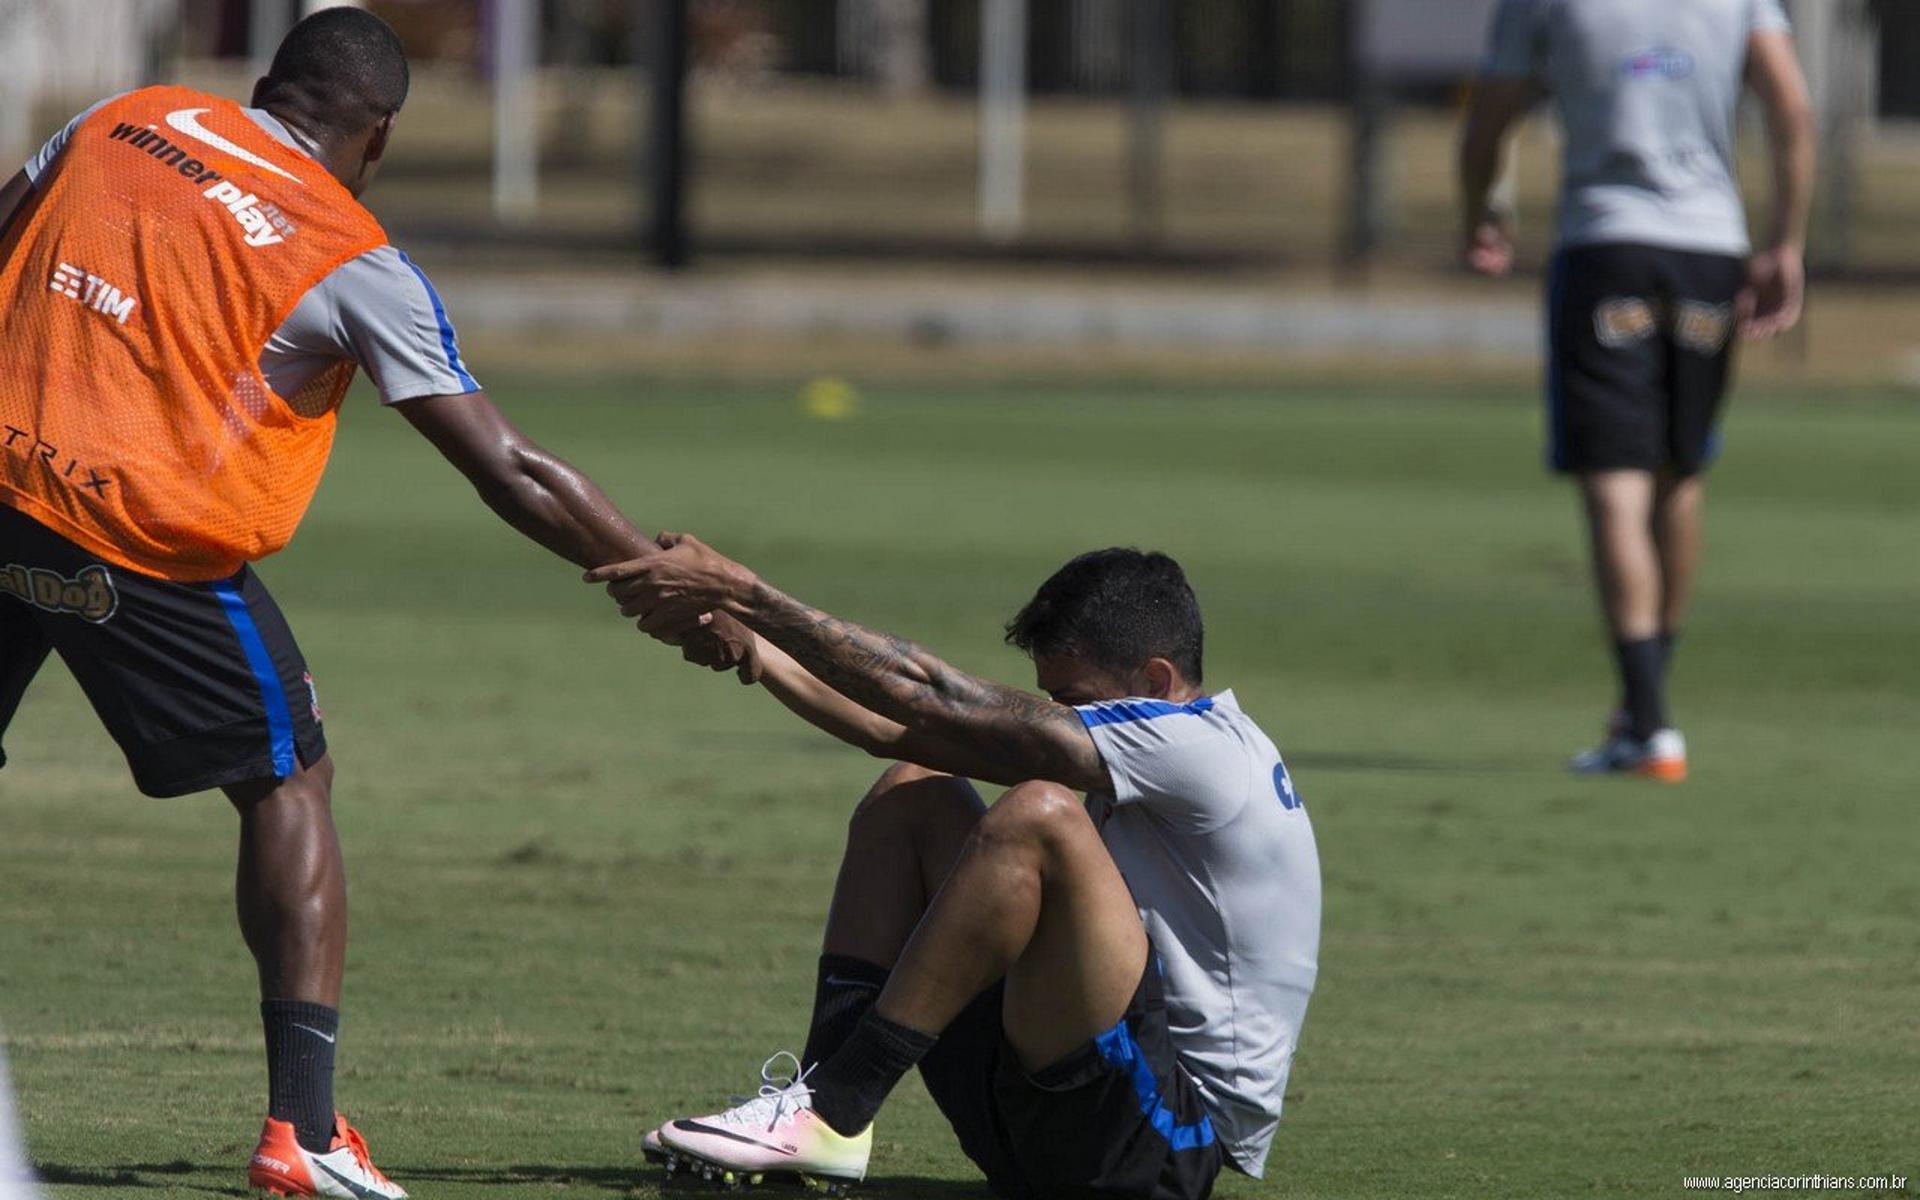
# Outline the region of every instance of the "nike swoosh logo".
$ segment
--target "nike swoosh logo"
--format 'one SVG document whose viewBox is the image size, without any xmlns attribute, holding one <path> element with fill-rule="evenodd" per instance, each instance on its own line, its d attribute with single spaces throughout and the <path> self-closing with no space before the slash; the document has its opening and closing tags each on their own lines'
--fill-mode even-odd
<svg viewBox="0 0 1920 1200">
<path fill-rule="evenodd" d="M 293 1023 L 292 1027 L 298 1029 L 308 1032 L 330 1044 L 336 1043 L 337 1035 L 329 1035 L 314 1028 L 297 1023 Z"/>
<path fill-rule="evenodd" d="M 696 1121 L 681 1120 L 673 1122 L 674 1127 L 688 1132 L 704 1134 L 728 1139 L 789 1156 L 798 1152 L 791 1148 L 742 1135 L 731 1131 L 708 1126 Z"/>
<path fill-rule="evenodd" d="M 198 117 L 211 110 L 204 108 L 179 110 L 169 113 L 165 119 L 168 126 L 178 132 L 202 142 L 230 156 L 259 167 L 304 186 L 300 179 L 278 166 L 201 125 Z"/>
<path fill-rule="evenodd" d="M 309 1162 L 318 1167 L 361 1200 L 379 1200 L 380 1194 L 374 1190 L 366 1187 L 339 1173 L 320 1160 L 310 1158 Z"/>
<path fill-rule="evenodd" d="M 850 979 L 829 975 L 825 981 L 828 986 L 880 991 L 884 985 L 871 981 Z"/>
</svg>

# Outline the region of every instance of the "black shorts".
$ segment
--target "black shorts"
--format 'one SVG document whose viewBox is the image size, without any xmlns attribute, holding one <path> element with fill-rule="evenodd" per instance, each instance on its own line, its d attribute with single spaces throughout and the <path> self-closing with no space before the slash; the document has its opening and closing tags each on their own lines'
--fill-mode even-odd
<svg viewBox="0 0 1920 1200">
<path fill-rule="evenodd" d="M 1021 1069 L 1002 1031 L 1000 986 L 982 994 L 945 1032 L 920 1067 L 926 1087 L 953 1127 L 964 1151 L 983 1170 L 994 1193 L 1009 1200 L 1201 1200 L 1210 1195 L 1224 1157 L 1197 1091 L 1171 1042 L 1157 959 L 1152 955 L 1123 1020 L 1067 1058 L 1031 1076 Z"/>
<path fill-rule="evenodd" d="M 276 603 L 250 567 L 226 581 L 178 583 L 139 574 L 101 560 L 5 504 L 0 504 L 0 739 L 49 651 L 58 651 L 128 760 L 138 788 L 152 797 L 174 796 L 253 779 L 286 777 L 325 754 L 319 709 L 305 662 Z"/>
<path fill-rule="evenodd" d="M 1683 477 L 1698 474 L 1714 457 L 1718 419 L 1730 377 L 1735 337 L 1735 301 L 1744 281 L 1744 261 L 1737 257 L 1624 244 L 1571 247 L 1556 257 L 1549 283 L 1548 439 L 1551 466 L 1562 473 L 1621 469 L 1670 470 Z"/>
</svg>

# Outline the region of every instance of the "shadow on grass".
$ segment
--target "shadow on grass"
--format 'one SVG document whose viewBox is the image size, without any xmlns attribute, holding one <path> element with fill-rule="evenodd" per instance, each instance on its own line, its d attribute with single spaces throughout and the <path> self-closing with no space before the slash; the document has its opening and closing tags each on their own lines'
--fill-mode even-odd
<svg viewBox="0 0 1920 1200">
<path fill-rule="evenodd" d="M 231 1169 L 231 1164 L 213 1166 L 175 1160 L 167 1163 L 139 1163 L 81 1166 L 57 1163 L 38 1163 L 35 1168 L 42 1182 L 49 1185 L 70 1185 L 104 1189 L 166 1189 L 172 1191 L 188 1190 L 209 1195 L 244 1196 L 250 1194 L 244 1187 L 197 1185 L 183 1181 L 178 1177 L 196 1174 L 212 1174 Z"/>
<path fill-rule="evenodd" d="M 623 1196 L 648 1185 L 669 1195 L 718 1194 L 723 1189 L 688 1176 L 669 1177 L 656 1168 L 632 1164 L 613 1166 L 542 1164 L 476 1168 L 395 1166 L 391 1175 L 404 1183 L 441 1183 L 492 1186 L 576 1186 Z M 88 1165 L 41 1163 L 36 1167 L 43 1183 L 103 1189 L 162 1189 L 222 1196 L 246 1196 L 251 1193 L 244 1187 L 195 1185 L 180 1178 L 191 1175 L 214 1175 L 233 1169 L 231 1164 L 209 1165 L 177 1160 L 171 1162 Z M 985 1198 L 991 1196 L 984 1182 L 973 1183 L 913 1176 L 882 1176 L 863 1183 L 857 1193 L 861 1200 L 924 1200 Z M 752 1194 L 799 1194 L 798 1187 L 773 1185 Z"/>
<path fill-rule="evenodd" d="M 517 1184 L 583 1186 L 623 1195 L 637 1188 L 652 1188 L 664 1195 L 729 1194 L 722 1188 L 689 1175 L 669 1176 L 658 1167 L 633 1164 L 610 1167 L 553 1165 L 518 1165 L 489 1168 L 394 1168 L 393 1178 L 407 1182 L 508 1186 Z M 857 1200 L 940 1200 L 987 1200 L 991 1195 L 984 1182 L 971 1183 L 921 1177 L 890 1175 L 870 1178 L 856 1189 Z M 803 1194 L 798 1184 L 773 1182 L 746 1190 L 740 1194 L 774 1196 Z"/>
</svg>

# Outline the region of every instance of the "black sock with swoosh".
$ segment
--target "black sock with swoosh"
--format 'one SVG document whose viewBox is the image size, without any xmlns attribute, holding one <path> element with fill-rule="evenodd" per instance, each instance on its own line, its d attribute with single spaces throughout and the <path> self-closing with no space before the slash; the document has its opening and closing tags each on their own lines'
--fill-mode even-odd
<svg viewBox="0 0 1920 1200">
<path fill-rule="evenodd" d="M 269 999 L 260 1004 L 267 1049 L 271 1117 L 292 1124 L 300 1146 L 311 1153 L 325 1153 L 330 1147 L 334 1129 L 333 1075 L 339 1016 L 335 1008 L 309 1002 Z"/>
<path fill-rule="evenodd" d="M 821 1063 L 838 1051 L 877 999 L 890 973 L 889 969 L 857 957 L 828 953 L 819 958 L 817 983 L 810 1028 L 801 1060 L 804 1067 Z"/>
</svg>

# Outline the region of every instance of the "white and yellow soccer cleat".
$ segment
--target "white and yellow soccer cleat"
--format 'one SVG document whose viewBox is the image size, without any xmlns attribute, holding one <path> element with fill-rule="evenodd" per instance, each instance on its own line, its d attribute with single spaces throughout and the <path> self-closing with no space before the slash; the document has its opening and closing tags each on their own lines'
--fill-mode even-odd
<svg viewBox="0 0 1920 1200">
<path fill-rule="evenodd" d="M 373 1165 L 364 1138 L 338 1113 L 330 1149 L 324 1154 L 315 1154 L 299 1146 L 292 1124 L 268 1118 L 250 1163 L 249 1184 L 254 1190 L 281 1197 L 328 1197 L 340 1200 L 406 1200 L 408 1193 L 385 1176 Z"/>
<path fill-rule="evenodd" d="M 835 1131 L 812 1109 L 812 1091 L 795 1056 L 781 1051 L 763 1065 L 760 1094 L 714 1115 L 669 1121 L 658 1130 L 670 1172 L 690 1174 L 729 1187 L 757 1184 L 768 1178 L 795 1180 L 811 1188 L 833 1194 L 864 1178 L 873 1144 L 871 1127 L 850 1138 Z"/>
<path fill-rule="evenodd" d="M 656 1127 L 646 1132 L 642 1142 L 642 1155 L 646 1162 L 657 1165 L 663 1164 L 667 1161 L 668 1153 L 660 1137 L 660 1128 Z"/>
<path fill-rule="evenodd" d="M 1615 773 L 1632 774 L 1669 783 L 1683 782 L 1687 777 L 1687 751 L 1684 737 L 1675 729 L 1667 728 L 1656 731 L 1643 741 L 1623 732 L 1611 733 L 1600 746 L 1576 756 L 1569 765 L 1571 771 L 1582 775 Z"/>
</svg>

